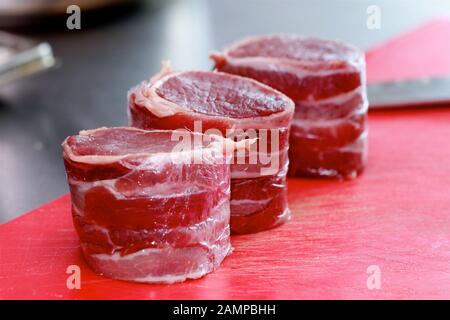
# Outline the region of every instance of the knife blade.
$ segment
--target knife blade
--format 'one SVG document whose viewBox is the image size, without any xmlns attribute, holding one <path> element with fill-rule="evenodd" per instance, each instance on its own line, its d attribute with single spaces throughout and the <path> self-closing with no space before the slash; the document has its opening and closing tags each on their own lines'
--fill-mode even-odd
<svg viewBox="0 0 450 320">
<path fill-rule="evenodd" d="M 385 82 L 368 84 L 367 88 L 368 92 L 369 106 L 370 109 L 397 107 L 417 106 L 435 104 L 450 103 L 450 76 L 447 77 L 424 78 L 400 81 Z"/>
<path fill-rule="evenodd" d="M 51 46 L 47 42 L 37 43 L 31 40 L 0 31 L 0 87 L 3 85 L 23 77 L 31 75 L 50 68 L 54 66 L 56 61 L 53 55 Z"/>
</svg>

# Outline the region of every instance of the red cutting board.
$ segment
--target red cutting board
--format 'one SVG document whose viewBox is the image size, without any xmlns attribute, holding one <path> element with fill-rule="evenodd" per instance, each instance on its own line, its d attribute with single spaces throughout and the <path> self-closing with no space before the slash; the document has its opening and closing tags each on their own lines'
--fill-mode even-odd
<svg viewBox="0 0 450 320">
<path fill-rule="evenodd" d="M 450 108 L 437 108 L 379 111 L 370 114 L 369 157 L 367 169 L 363 175 L 352 181 L 289 179 L 289 201 L 293 216 L 292 221 L 276 229 L 252 235 L 232 237 L 234 252 L 217 271 L 201 279 L 173 285 L 147 285 L 110 280 L 96 275 L 87 268 L 80 254 L 77 238 L 70 218 L 70 198 L 66 195 L 0 227 L 0 299 L 281 299 L 440 298 L 450 298 Z M 68 265 L 79 265 L 81 269 L 81 289 L 69 290 L 66 285 Z M 382 288 L 371 290 L 367 286 L 367 268 L 374 265 L 379 267 Z M 369 71 L 374 67 L 371 61 L 378 56 L 373 50 L 368 57 Z M 386 69 L 385 77 L 390 78 L 396 67 Z"/>
<path fill-rule="evenodd" d="M 411 79 L 423 77 L 436 77 L 450 75 L 450 19 L 437 19 L 420 26 L 413 30 L 398 36 L 380 45 L 373 48 L 366 53 L 367 67 L 367 77 L 369 82 L 378 82 Z"/>
<path fill-rule="evenodd" d="M 89 299 L 270 299 L 387 298 L 450 298 L 450 109 L 438 108 L 426 110 L 386 111 L 370 114 L 370 155 L 366 172 L 357 179 L 342 183 L 331 180 L 290 179 L 289 184 L 289 200 L 293 215 L 292 221 L 277 229 L 252 235 L 232 237 L 234 252 L 217 271 L 201 279 L 173 285 L 144 285 L 111 280 L 96 275 L 88 269 L 80 255 L 77 238 L 70 218 L 70 198 L 64 196 L 0 227 L 0 298 Z M 69 290 L 66 286 L 66 267 L 74 264 L 81 266 L 81 290 Z M 366 269 L 371 265 L 379 266 L 381 273 L 381 290 L 368 290 Z"/>
</svg>

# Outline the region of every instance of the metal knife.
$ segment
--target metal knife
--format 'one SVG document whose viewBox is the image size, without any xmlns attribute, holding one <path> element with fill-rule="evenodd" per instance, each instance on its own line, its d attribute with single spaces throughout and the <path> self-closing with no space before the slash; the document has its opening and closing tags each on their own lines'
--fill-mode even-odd
<svg viewBox="0 0 450 320">
<path fill-rule="evenodd" d="M 52 52 L 51 46 L 47 42 L 40 43 L 36 43 L 33 41 L 4 32 L 0 32 L 0 86 L 15 80 L 41 71 L 53 67 L 55 64 L 55 59 Z"/>
<path fill-rule="evenodd" d="M 386 82 L 369 84 L 367 88 L 368 92 L 369 106 L 370 109 L 377 109 L 394 107 L 423 106 L 434 104 L 450 103 L 450 75 L 447 77 L 423 78 L 410 80 Z"/>
</svg>

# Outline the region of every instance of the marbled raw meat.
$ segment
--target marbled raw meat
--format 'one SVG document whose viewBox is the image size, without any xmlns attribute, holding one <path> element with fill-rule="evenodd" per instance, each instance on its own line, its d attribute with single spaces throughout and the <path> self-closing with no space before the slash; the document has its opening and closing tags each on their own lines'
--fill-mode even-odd
<svg viewBox="0 0 450 320">
<path fill-rule="evenodd" d="M 249 38 L 232 45 L 223 53 L 213 52 L 210 57 L 215 61 L 216 70 L 252 78 L 264 83 L 288 95 L 296 103 L 295 113 L 291 128 L 289 157 L 290 157 L 289 175 L 321 176 L 351 178 L 362 172 L 366 161 L 367 153 L 367 127 L 366 123 L 368 104 L 366 94 L 364 57 L 362 52 L 351 46 L 337 41 L 301 37 L 293 35 L 273 35 Z"/>
<path fill-rule="evenodd" d="M 237 140 L 243 137 L 259 139 L 254 149 L 240 157 L 236 157 L 231 166 L 231 229 L 233 233 L 247 233 L 256 232 L 275 227 L 289 219 L 290 215 L 286 197 L 286 170 L 288 163 L 289 131 L 294 109 L 294 105 L 291 99 L 279 92 L 265 85 L 250 79 L 218 72 L 199 71 L 173 72 L 166 64 L 162 71 L 151 79 L 140 84 L 129 92 L 129 105 L 130 125 L 145 129 L 170 129 L 185 128 L 195 131 L 200 130 L 204 132 L 214 129 L 222 134 Z M 260 161 L 265 156 L 272 161 Z M 247 135 L 254 129 L 255 136 Z"/>
<path fill-rule="evenodd" d="M 173 138 L 174 131 L 160 130 L 147 131 L 134 128 L 101 128 L 81 132 L 77 135 L 68 137 L 63 144 L 63 155 L 71 193 L 73 221 L 80 239 L 82 252 L 91 268 L 98 273 L 116 279 L 154 283 L 171 283 L 200 277 L 216 269 L 231 250 L 229 236 L 230 168 L 229 161 L 232 155 L 227 144 L 235 142 L 199 134 L 183 132 L 190 139 L 189 148 L 182 150 L 174 149 L 180 141 Z M 200 143 L 194 144 L 196 137 Z"/>
</svg>

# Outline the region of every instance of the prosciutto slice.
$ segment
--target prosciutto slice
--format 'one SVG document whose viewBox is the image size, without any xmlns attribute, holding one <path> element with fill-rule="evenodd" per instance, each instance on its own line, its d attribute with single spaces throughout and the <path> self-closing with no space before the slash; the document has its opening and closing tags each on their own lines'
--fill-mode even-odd
<svg viewBox="0 0 450 320">
<path fill-rule="evenodd" d="M 101 128 L 94 130 L 82 131 L 77 135 L 68 137 L 63 143 L 63 154 L 72 201 L 73 221 L 81 242 L 81 248 L 88 264 L 97 273 L 116 279 L 154 283 L 170 283 L 201 277 L 217 268 L 225 257 L 231 252 L 229 220 L 230 194 L 230 142 L 235 148 L 235 143 L 218 137 L 188 132 L 160 130 L 147 131 L 134 128 Z"/>
<path fill-rule="evenodd" d="M 169 129 L 186 128 L 193 131 L 216 132 L 238 141 L 245 138 L 254 138 L 259 141 L 245 154 L 235 154 L 231 167 L 231 229 L 233 233 L 252 233 L 275 227 L 288 220 L 290 215 L 286 197 L 286 177 L 288 162 L 289 132 L 294 109 L 294 104 L 287 96 L 265 85 L 250 79 L 218 72 L 200 71 L 173 72 L 166 63 L 160 73 L 130 90 L 128 98 L 130 121 L 132 126 L 147 129 Z"/>
<path fill-rule="evenodd" d="M 340 42 L 289 35 L 273 35 L 249 38 L 232 45 L 222 53 L 216 52 L 211 54 L 217 70 L 256 79 L 288 95 L 295 102 L 295 113 L 291 128 L 289 159 L 290 157 L 289 174 L 293 176 L 321 176 L 347 178 L 353 178 L 363 171 L 367 155 L 367 115 L 368 105 L 366 93 L 364 56 L 358 49 Z"/>
</svg>

